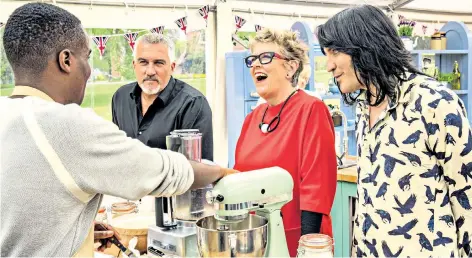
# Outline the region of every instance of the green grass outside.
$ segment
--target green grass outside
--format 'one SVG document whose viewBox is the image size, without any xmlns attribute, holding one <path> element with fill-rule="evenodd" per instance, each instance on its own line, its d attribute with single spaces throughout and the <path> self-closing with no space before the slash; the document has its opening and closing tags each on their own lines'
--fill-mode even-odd
<svg viewBox="0 0 472 258">
<path fill-rule="evenodd" d="M 119 87 L 125 84 L 125 82 L 116 82 L 112 83 L 98 83 L 88 84 L 86 90 L 84 100 L 81 106 L 87 108 L 92 108 L 97 114 L 106 119 L 111 121 L 111 99 L 113 95 Z M 200 78 L 198 79 L 181 79 L 197 89 L 204 94 L 206 94 L 206 78 Z M 11 85 L 0 85 L 0 96 L 6 96 L 10 95 L 13 89 Z"/>
</svg>

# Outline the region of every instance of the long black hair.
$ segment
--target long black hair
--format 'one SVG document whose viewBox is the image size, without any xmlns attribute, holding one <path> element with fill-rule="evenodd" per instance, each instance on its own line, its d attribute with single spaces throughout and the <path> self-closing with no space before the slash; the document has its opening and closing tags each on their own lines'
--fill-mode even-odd
<svg viewBox="0 0 472 258">
<path fill-rule="evenodd" d="M 359 83 L 367 87 L 366 92 L 366 96 L 369 104 L 375 106 L 379 105 L 387 95 L 391 100 L 396 100 L 396 90 L 399 84 L 405 80 L 406 72 L 422 74 L 418 69 L 413 66 L 410 52 L 406 50 L 400 38 L 397 33 L 395 26 L 388 16 L 383 13 L 382 10 L 370 5 L 363 5 L 346 9 L 336 14 L 325 23 L 318 27 L 318 37 L 321 49 L 326 48 L 344 53 L 350 55 L 352 59 L 352 65 Z M 345 103 L 353 105 L 360 94 L 357 93 L 342 93 Z M 370 104 L 370 100 L 374 93 L 370 88 L 370 84 L 376 87 L 375 102 Z"/>
</svg>

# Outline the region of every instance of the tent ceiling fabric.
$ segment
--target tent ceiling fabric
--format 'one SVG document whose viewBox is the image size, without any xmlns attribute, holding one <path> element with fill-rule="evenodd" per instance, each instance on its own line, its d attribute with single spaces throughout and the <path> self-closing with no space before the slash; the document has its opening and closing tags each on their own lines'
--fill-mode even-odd
<svg viewBox="0 0 472 258">
<path fill-rule="evenodd" d="M 384 7 L 392 5 L 396 6 L 399 4 L 407 3 L 400 8 L 402 9 L 419 10 L 439 12 L 448 12 L 467 13 L 472 15 L 472 0 L 446 0 L 448 1 L 440 0 L 260 0 L 256 2 L 277 3 L 291 4 L 302 5 L 310 4 L 317 5 L 341 5 L 345 6 L 363 4 L 365 3 Z"/>
<path fill-rule="evenodd" d="M 448 12 L 467 13 L 472 15 L 472 0 L 403 0 L 252 0 L 256 3 L 278 3 L 300 5 L 328 5 L 334 6 L 339 5 L 339 7 L 346 6 L 368 3 L 373 5 L 385 7 L 390 6 L 394 7 L 400 5 L 401 9 L 410 10 L 442 12 Z M 211 5 L 220 0 L 158 0 L 160 1 L 152 0 L 61 0 L 61 2 L 66 2 L 68 1 L 77 3 L 78 2 L 88 3 L 92 2 L 111 3 L 122 3 L 123 5 L 128 4 L 129 6 L 133 6 L 133 4 L 146 4 L 153 5 L 157 4 L 164 5 L 185 5 L 185 4 L 194 6 L 210 4 Z M 50 2 L 55 0 L 46 0 Z M 232 0 L 236 2 L 240 0 Z"/>
<path fill-rule="evenodd" d="M 449 0 L 445 1 L 441 0 L 415 0 L 410 3 L 404 6 L 403 8 L 422 10 L 438 11 L 447 12 L 467 13 L 472 15 L 472 0 Z"/>
</svg>

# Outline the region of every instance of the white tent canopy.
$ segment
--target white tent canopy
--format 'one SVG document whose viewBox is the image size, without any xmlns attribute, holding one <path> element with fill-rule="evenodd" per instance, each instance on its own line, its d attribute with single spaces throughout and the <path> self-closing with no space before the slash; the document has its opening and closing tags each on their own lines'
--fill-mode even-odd
<svg viewBox="0 0 472 258">
<path fill-rule="evenodd" d="M 234 13 L 238 13 L 252 25 L 253 20 L 262 23 L 266 22 L 272 26 L 289 26 L 290 21 L 300 18 L 312 24 L 319 23 L 348 6 L 366 3 L 379 6 L 386 10 L 392 9 L 396 12 L 416 21 L 428 23 L 444 23 L 450 20 L 462 21 L 472 27 L 472 0 L 450 0 L 446 1 L 438 0 L 244 0 L 231 0 L 230 4 Z M 185 14 L 186 9 L 193 10 L 207 4 L 213 6 L 222 0 L 176 0 L 172 1 L 166 0 L 43 0 L 43 2 L 53 2 L 68 9 L 81 18 L 85 27 L 104 28 L 118 27 L 123 28 L 138 28 L 161 21 L 167 21 L 178 14 Z M 2 0 L 0 4 L 0 21 L 5 21 L 10 13 L 16 8 L 28 1 L 18 0 Z M 201 20 L 194 16 L 196 23 Z M 196 25 L 191 23 L 196 26 L 202 26 L 201 22 Z"/>
</svg>

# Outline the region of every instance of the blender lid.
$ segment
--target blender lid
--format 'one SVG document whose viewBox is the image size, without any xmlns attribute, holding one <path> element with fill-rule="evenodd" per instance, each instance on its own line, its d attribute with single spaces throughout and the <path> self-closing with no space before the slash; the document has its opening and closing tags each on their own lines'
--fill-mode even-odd
<svg viewBox="0 0 472 258">
<path fill-rule="evenodd" d="M 199 132 L 199 129 L 178 129 L 180 130 L 175 130 L 171 132 L 170 133 L 171 136 L 178 136 L 182 137 L 189 136 L 200 136 L 203 134 Z"/>
</svg>

